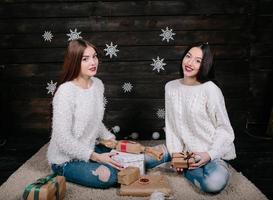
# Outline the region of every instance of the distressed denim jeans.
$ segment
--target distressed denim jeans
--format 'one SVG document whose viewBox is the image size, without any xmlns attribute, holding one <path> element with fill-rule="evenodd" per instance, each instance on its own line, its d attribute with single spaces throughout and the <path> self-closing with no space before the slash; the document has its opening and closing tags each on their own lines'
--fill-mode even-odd
<svg viewBox="0 0 273 200">
<path fill-rule="evenodd" d="M 224 189 L 228 182 L 230 176 L 228 168 L 228 164 L 224 161 L 220 159 L 216 159 L 209 162 L 205 165 L 199 168 L 191 170 L 184 170 L 184 176 L 191 182 L 199 188 L 204 192 L 209 193 L 218 193 L 222 191 Z"/>
<path fill-rule="evenodd" d="M 209 162 L 205 165 L 199 168 L 191 170 L 184 170 L 183 173 L 184 177 L 204 192 L 209 193 L 218 193 L 222 191 L 228 183 L 230 175 L 229 172 L 228 168 L 228 164 L 224 161 L 220 159 L 216 159 Z M 171 161 L 171 157 L 169 153 L 166 151 L 164 151 L 164 156 L 162 160 L 157 162 L 154 158 L 145 156 L 145 159 L 146 169 L 152 168 L 164 162 L 168 162 Z"/>
<path fill-rule="evenodd" d="M 111 187 L 117 186 L 117 176 L 118 170 L 109 165 L 95 162 L 92 161 L 88 162 L 77 160 L 72 160 L 74 161 L 67 162 L 63 164 L 58 165 L 56 164 L 52 164 L 51 167 L 54 173 L 61 175 L 65 177 L 67 181 L 93 188 L 101 188 L 103 189 Z M 162 159 L 158 161 L 151 156 L 145 154 L 145 166 L 147 170 L 169 160 L 169 155 L 165 146 L 166 145 L 159 145 L 154 148 L 162 148 L 164 154 Z M 109 152 L 112 150 L 101 145 L 96 145 L 95 152 L 100 153 L 104 153 Z"/>
</svg>

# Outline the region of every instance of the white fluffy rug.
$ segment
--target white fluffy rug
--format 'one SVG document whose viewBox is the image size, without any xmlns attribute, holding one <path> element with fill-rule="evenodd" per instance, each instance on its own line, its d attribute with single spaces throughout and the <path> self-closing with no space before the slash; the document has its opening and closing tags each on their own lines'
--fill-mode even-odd
<svg viewBox="0 0 273 200">
<path fill-rule="evenodd" d="M 232 168 L 230 169 L 232 174 L 229 184 L 224 191 L 216 195 L 211 195 L 202 193 L 188 182 L 185 178 L 176 176 L 176 174 L 166 169 L 166 163 L 152 170 L 148 174 L 166 174 L 173 189 L 174 195 L 171 199 L 182 200 L 223 200 L 227 199 L 234 200 L 263 200 L 267 199 L 264 194 L 245 177 Z M 46 159 L 47 143 L 32 157 L 15 172 L 8 179 L 0 188 L 0 200 L 14 200 L 21 199 L 22 194 L 25 186 L 30 183 L 35 181 L 37 179 L 49 174 L 50 170 Z M 104 190 L 100 189 L 95 189 L 84 187 L 69 183 L 67 183 L 67 190 L 65 200 L 109 200 L 127 199 L 136 200 L 149 199 L 149 197 L 122 197 L 118 196 L 118 188 L 113 188 Z"/>
</svg>

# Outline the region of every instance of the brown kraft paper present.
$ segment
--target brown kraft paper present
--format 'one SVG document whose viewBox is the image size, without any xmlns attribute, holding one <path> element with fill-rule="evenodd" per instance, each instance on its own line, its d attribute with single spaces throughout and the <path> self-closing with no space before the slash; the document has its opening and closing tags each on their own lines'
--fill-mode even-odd
<svg viewBox="0 0 273 200">
<path fill-rule="evenodd" d="M 100 140 L 100 144 L 101 144 L 109 148 L 116 149 L 117 151 L 131 153 L 138 154 L 143 153 L 147 153 L 153 156 L 158 160 L 161 160 L 163 155 L 163 152 L 155 149 L 152 147 L 146 147 L 142 145 L 139 143 L 133 141 L 127 140 L 114 141 L 108 140 Z"/>
<path fill-rule="evenodd" d="M 130 166 L 122 170 L 118 173 L 118 183 L 126 185 L 128 185 L 134 182 L 139 179 L 140 175 L 140 169 L 137 167 L 130 167 Z"/>
<path fill-rule="evenodd" d="M 141 176 L 138 180 L 133 183 L 129 185 L 121 185 L 120 192 L 118 193 L 122 196 L 134 196 L 138 197 L 149 196 L 155 191 L 161 192 L 165 194 L 166 196 L 170 196 L 172 193 L 172 191 L 168 181 L 166 177 L 162 175 L 156 175 L 150 176 L 146 175 L 148 176 Z"/>
<path fill-rule="evenodd" d="M 182 152 L 180 153 L 173 153 L 172 156 L 171 164 L 173 168 L 189 168 L 189 165 L 195 163 L 195 160 L 192 153 L 186 152 Z"/>
<path fill-rule="evenodd" d="M 66 186 L 65 177 L 63 176 L 57 176 L 52 174 L 45 177 L 37 180 L 37 181 L 26 186 L 23 196 L 23 200 L 60 200 L 64 199 L 65 194 L 66 190 Z"/>
</svg>

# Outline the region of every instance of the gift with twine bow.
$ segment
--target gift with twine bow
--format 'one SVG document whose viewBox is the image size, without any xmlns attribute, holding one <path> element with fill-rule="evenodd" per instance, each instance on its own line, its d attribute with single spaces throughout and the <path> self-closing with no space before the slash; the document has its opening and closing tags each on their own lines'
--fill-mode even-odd
<svg viewBox="0 0 273 200">
<path fill-rule="evenodd" d="M 177 153 L 172 153 L 171 167 L 172 166 L 174 168 L 185 168 L 183 169 L 189 168 L 189 165 L 194 163 L 196 162 L 194 156 L 194 154 L 189 152 L 181 152 Z"/>
<path fill-rule="evenodd" d="M 116 149 L 117 151 L 131 153 L 138 154 L 142 153 L 146 153 L 154 157 L 158 160 L 161 160 L 163 156 L 163 151 L 157 150 L 155 148 L 151 147 L 146 147 L 136 142 L 128 140 L 122 140 L 118 141 L 112 140 L 100 140 L 99 143 L 107 147 L 112 149 Z"/>
<path fill-rule="evenodd" d="M 66 190 L 66 186 L 65 177 L 61 176 L 57 176 L 56 174 L 51 174 L 47 176 L 39 179 L 33 183 L 30 184 L 26 186 L 23 195 L 23 199 L 26 200 L 61 200 L 64 198 Z"/>
</svg>

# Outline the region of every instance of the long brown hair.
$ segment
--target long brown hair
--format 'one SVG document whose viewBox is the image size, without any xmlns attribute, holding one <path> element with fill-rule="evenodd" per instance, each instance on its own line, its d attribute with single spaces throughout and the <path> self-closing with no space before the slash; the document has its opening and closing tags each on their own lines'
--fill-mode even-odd
<svg viewBox="0 0 273 200">
<path fill-rule="evenodd" d="M 63 68 L 62 72 L 60 76 L 60 79 L 54 92 L 54 95 L 61 84 L 74 79 L 77 78 L 80 72 L 81 68 L 81 62 L 83 55 L 85 49 L 89 46 L 91 47 L 98 53 L 96 48 L 94 45 L 87 41 L 82 39 L 78 39 L 70 42 L 65 52 L 64 59 Z M 53 114 L 53 106 L 51 103 L 51 110 L 50 114 L 52 120 Z"/>
<path fill-rule="evenodd" d="M 61 76 L 60 75 L 60 80 L 58 84 L 59 85 L 68 81 L 70 81 L 78 77 L 79 74 L 81 69 L 81 62 L 84 51 L 88 46 L 93 47 L 97 54 L 97 50 L 95 46 L 89 42 L 85 40 L 81 39 L 77 39 L 70 42 L 66 50 L 64 57 L 63 70 Z"/>
</svg>

